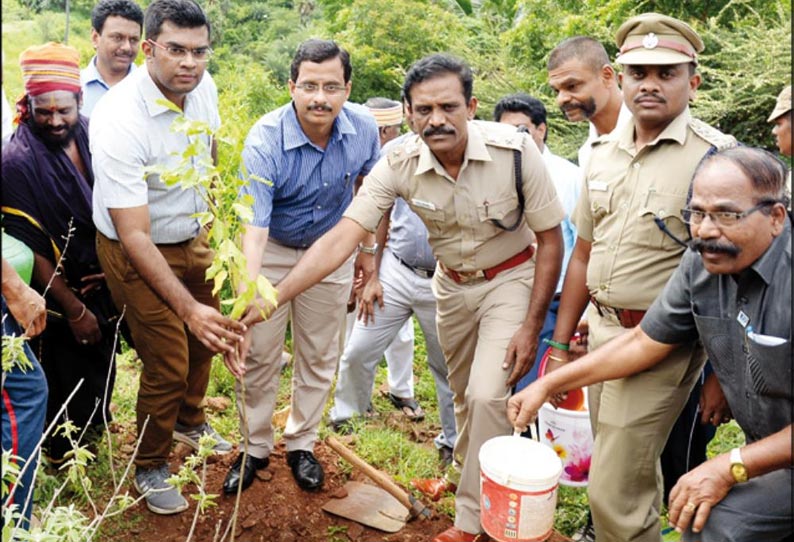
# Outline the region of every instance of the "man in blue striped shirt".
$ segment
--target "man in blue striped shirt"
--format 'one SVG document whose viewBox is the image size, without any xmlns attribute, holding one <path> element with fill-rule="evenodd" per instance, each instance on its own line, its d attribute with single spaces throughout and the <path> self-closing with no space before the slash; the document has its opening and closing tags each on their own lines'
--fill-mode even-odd
<svg viewBox="0 0 794 542">
<path fill-rule="evenodd" d="M 379 157 L 379 136 L 375 119 L 364 107 L 346 103 L 351 89 L 351 67 L 348 53 L 329 40 L 309 40 L 300 45 L 292 62 L 289 86 L 292 102 L 262 117 L 249 132 L 242 155 L 246 174 L 273 184 L 252 181 L 244 191 L 254 196 L 254 218 L 243 235 L 243 250 L 247 258 L 249 276 L 255 278 L 261 273 L 277 286 L 315 240 L 336 225 L 352 199 L 356 182 L 370 171 Z M 223 486 L 225 493 L 235 493 L 240 483 L 245 488 L 253 481 L 255 470 L 266 467 L 273 447 L 272 415 L 278 388 L 282 347 L 288 318 L 292 321 L 295 360 L 291 410 L 284 434 L 288 462 L 299 487 L 311 490 L 322 486 L 324 474 L 312 452 L 324 406 L 330 390 L 339 354 L 339 338 L 353 277 L 353 264 L 349 260 L 318 284 L 276 310 L 270 319 L 250 328 L 251 345 L 244 367 L 229 366 L 237 378 L 245 378 L 248 427 L 248 455 L 243 469 L 242 453 L 231 467 Z M 373 270 L 372 255 L 377 247 L 363 246 L 371 253 L 360 256 L 362 266 Z"/>
</svg>

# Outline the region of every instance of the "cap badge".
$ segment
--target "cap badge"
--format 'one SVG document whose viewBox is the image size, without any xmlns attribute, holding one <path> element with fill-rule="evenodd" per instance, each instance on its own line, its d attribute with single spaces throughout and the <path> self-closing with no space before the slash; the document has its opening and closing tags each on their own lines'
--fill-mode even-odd
<svg viewBox="0 0 794 542">
<path fill-rule="evenodd" d="M 657 47 L 659 43 L 659 39 L 657 35 L 651 32 L 646 35 L 643 39 L 642 43 L 644 48 L 649 49 L 653 49 Z"/>
</svg>

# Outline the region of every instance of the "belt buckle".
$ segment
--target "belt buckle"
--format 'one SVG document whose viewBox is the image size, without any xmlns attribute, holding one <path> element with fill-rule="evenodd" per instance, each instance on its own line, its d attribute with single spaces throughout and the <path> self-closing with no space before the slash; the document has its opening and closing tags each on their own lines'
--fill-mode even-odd
<svg viewBox="0 0 794 542">
<path fill-rule="evenodd" d="M 421 268 L 415 268 L 414 271 L 416 274 L 422 278 L 428 279 L 433 277 L 434 273 L 434 271 Z"/>
<path fill-rule="evenodd" d="M 474 270 L 476 271 L 464 272 L 457 272 L 461 279 L 460 283 L 464 284 L 476 281 L 479 279 L 485 279 L 485 273 L 481 270 Z"/>
</svg>

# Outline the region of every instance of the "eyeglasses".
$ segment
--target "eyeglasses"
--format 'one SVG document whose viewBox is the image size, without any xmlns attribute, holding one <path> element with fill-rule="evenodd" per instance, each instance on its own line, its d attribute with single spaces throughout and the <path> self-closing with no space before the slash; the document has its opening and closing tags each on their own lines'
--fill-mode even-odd
<svg viewBox="0 0 794 542">
<path fill-rule="evenodd" d="M 193 49 L 189 49 L 179 46 L 161 44 L 151 39 L 145 41 L 164 50 L 167 56 L 175 60 L 183 60 L 187 58 L 188 52 L 195 61 L 202 63 L 208 62 L 214 51 L 209 47 L 201 47 Z"/>
<path fill-rule="evenodd" d="M 700 225 L 707 215 L 716 225 L 724 227 L 730 227 L 736 225 L 738 222 L 751 214 L 764 208 L 779 203 L 779 200 L 765 200 L 750 208 L 742 212 L 731 212 L 727 211 L 715 212 L 708 212 L 700 210 L 688 209 L 680 209 L 681 215 L 685 223 L 692 225 Z"/>
<path fill-rule="evenodd" d="M 347 87 L 339 85 L 333 84 L 322 85 L 322 89 L 325 94 L 331 95 L 335 95 L 341 93 L 345 91 Z M 314 83 L 301 83 L 294 86 L 308 94 L 314 94 L 318 92 L 320 88 L 320 86 Z"/>
</svg>

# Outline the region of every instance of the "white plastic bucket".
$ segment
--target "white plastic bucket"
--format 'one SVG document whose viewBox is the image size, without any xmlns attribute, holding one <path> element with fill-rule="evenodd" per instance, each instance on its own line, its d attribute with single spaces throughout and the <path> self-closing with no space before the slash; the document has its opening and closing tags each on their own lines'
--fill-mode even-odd
<svg viewBox="0 0 794 542">
<path fill-rule="evenodd" d="M 535 441 L 521 437 L 501 436 L 489 440 L 480 448 L 479 457 L 481 472 L 481 523 L 485 531 L 497 542 L 534 542 L 546 540 L 552 534 L 557 498 L 558 480 L 562 470 L 561 461 L 551 449 Z"/>
<path fill-rule="evenodd" d="M 587 397 L 585 389 L 585 410 L 567 410 L 562 408 L 556 409 L 549 403 L 544 403 L 538 412 L 539 434 L 540 442 L 547 445 L 556 453 L 563 463 L 563 469 L 560 479 L 560 483 L 567 486 L 582 487 L 588 484 L 590 466 L 593 447 L 593 437 L 587 405 Z"/>
</svg>

